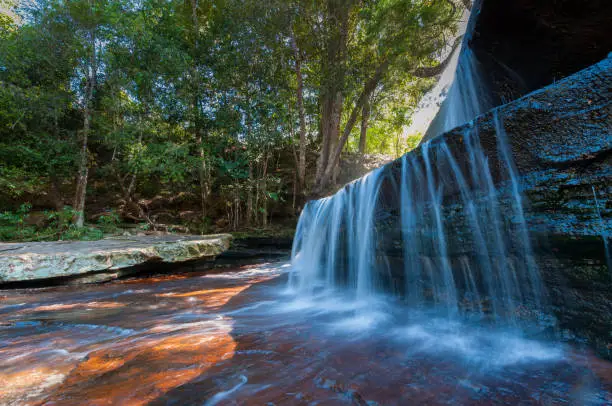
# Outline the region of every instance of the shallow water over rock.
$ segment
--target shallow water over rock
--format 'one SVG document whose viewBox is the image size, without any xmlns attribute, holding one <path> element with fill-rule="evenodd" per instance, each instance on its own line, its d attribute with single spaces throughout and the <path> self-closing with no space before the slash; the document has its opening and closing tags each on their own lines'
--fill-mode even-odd
<svg viewBox="0 0 612 406">
<path fill-rule="evenodd" d="M 189 274 L 119 281 L 103 285 L 25 290 L 0 291 L 0 404 L 64 405 L 79 404 L 170 404 L 185 405 L 242 404 L 265 405 L 356 404 L 360 405 L 395 404 L 584 404 L 603 405 L 612 403 L 612 364 L 591 356 L 587 351 L 464 320 L 451 322 L 433 313 L 419 313 L 387 297 L 380 296 L 356 303 L 341 291 L 298 298 L 286 288 L 288 264 L 241 268 L 220 274 Z"/>
</svg>

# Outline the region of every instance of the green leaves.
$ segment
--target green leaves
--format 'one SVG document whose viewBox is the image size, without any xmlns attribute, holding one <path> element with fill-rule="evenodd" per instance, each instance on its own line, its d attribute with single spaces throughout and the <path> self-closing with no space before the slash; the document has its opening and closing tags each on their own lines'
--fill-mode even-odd
<svg viewBox="0 0 612 406">
<path fill-rule="evenodd" d="M 204 212 L 208 204 L 212 211 L 201 215 L 259 222 L 284 205 L 293 191 L 300 125 L 297 106 L 296 60 L 300 62 L 306 139 L 304 152 L 309 182 L 314 174 L 315 151 L 321 148 L 322 117 L 326 95 L 340 101 L 335 119 L 343 127 L 365 86 L 384 62 L 386 67 L 369 95 L 372 108 L 366 150 L 396 154 L 411 142 L 398 138 L 410 119 L 411 111 L 432 81 L 414 79 L 409 73 L 416 67 L 435 64 L 437 52 L 454 25 L 452 9 L 447 1 L 415 0 L 347 1 L 309 0 L 144 0 L 132 3 L 115 0 L 41 0 L 19 10 L 25 18 L 18 23 L 14 14 L 0 13 L 0 192 L 11 207 L 27 198 L 48 206 L 49 195 L 61 202 L 73 193 L 85 118 L 86 84 L 94 83 L 88 149 L 90 190 L 113 204 L 187 191 L 202 200 L 196 204 Z M 348 141 L 348 150 L 357 149 L 358 124 Z"/>
</svg>

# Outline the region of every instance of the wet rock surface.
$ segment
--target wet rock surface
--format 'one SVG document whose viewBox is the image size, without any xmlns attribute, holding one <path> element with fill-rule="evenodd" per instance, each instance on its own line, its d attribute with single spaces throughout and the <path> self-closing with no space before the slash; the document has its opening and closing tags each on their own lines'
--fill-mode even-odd
<svg viewBox="0 0 612 406">
<path fill-rule="evenodd" d="M 512 214 L 512 201 L 508 199 L 507 192 L 512 186 L 504 174 L 495 122 L 497 116 L 514 159 L 522 195 L 526 221 L 532 240 L 533 254 L 547 291 L 546 301 L 559 322 L 558 326 L 569 339 L 588 342 L 603 357 L 612 358 L 612 273 L 610 269 L 612 225 L 612 93 L 612 58 L 607 58 L 596 65 L 481 116 L 472 122 L 433 139 L 430 144 L 433 178 L 442 181 L 442 214 L 448 252 L 454 272 L 461 269 L 462 258 L 476 256 L 470 236 L 465 233 L 467 221 L 458 185 L 449 180 L 452 172 L 442 151 L 448 149 L 468 181 L 470 177 L 470 152 L 466 145 L 468 137 L 477 134 L 496 187 L 503 219 L 510 224 L 518 221 Z M 381 278 L 386 289 L 400 294 L 405 283 L 400 201 L 401 170 L 402 162 L 398 160 L 386 166 L 376 217 L 379 239 Z M 421 230 L 417 236 L 424 246 L 435 245 L 438 237 L 427 230 Z M 423 166 L 423 145 L 409 154 Z M 498 257 L 496 261 L 510 263 L 512 258 Z M 435 262 L 438 258 L 420 258 L 425 262 Z M 521 238 L 518 234 L 509 238 Z M 459 270 L 457 278 L 463 278 Z"/>
<path fill-rule="evenodd" d="M 612 36 L 608 35 L 610 19 L 612 15 L 612 3 L 606 0 L 545 0 L 541 1 L 519 0 L 508 2 L 489 0 L 476 0 L 472 9 L 474 21 L 473 31 L 468 32 L 461 53 L 475 57 L 466 76 L 457 76 L 463 87 L 475 93 L 466 94 L 466 100 L 453 100 L 452 103 L 473 104 L 472 98 L 478 99 L 479 112 L 483 113 L 490 108 L 502 105 L 543 87 L 554 84 L 606 58 L 612 49 Z M 424 139 L 428 140 L 451 128 L 444 124 L 450 106 L 444 106 L 452 100 L 447 99 L 426 132 Z M 475 118 L 475 113 L 463 118 L 465 122 Z M 604 93 L 608 91 L 604 85 L 601 89 Z"/>
<path fill-rule="evenodd" d="M 232 235 L 226 234 L 204 236 L 167 235 L 159 236 L 137 236 L 121 237 L 96 241 L 70 241 L 30 243 L 0 243 L 0 284 L 34 281 L 53 281 L 57 278 L 63 278 L 72 283 L 85 283 L 100 282 L 118 278 L 136 270 L 138 266 L 153 264 L 181 263 L 190 261 L 212 259 L 229 248 Z"/>
<path fill-rule="evenodd" d="M 527 93 L 560 80 L 603 59 L 612 49 L 612 37 L 608 34 L 610 17 L 612 13 L 612 3 L 605 0 L 594 0 L 586 2 L 581 0 L 548 0 L 542 1 L 518 0 L 507 2 L 484 0 L 475 28 L 475 34 L 471 44 L 481 63 L 491 85 L 496 91 L 499 102 L 512 100 Z"/>
<path fill-rule="evenodd" d="M 115 281 L 109 284 L 24 290 L 0 291 L 0 405 L 100 405 L 104 404 L 157 405 L 247 404 L 264 405 L 356 404 L 361 405 L 451 404 L 474 405 L 507 404 L 610 404 L 612 400 L 612 364 L 593 357 L 589 351 L 543 342 L 487 327 L 451 324 L 432 316 L 409 318 L 416 313 L 395 305 L 390 297 L 360 305 L 341 296 L 299 301 L 291 294 L 282 294 L 287 282 L 282 267 L 250 266 L 215 275 L 201 273 Z"/>
<path fill-rule="evenodd" d="M 612 357 L 612 275 L 609 262 L 612 225 L 612 112 L 612 57 L 567 79 L 500 108 L 499 112 L 510 142 L 526 199 L 527 220 L 533 235 L 536 256 L 561 328 L 587 338 L 602 356 Z M 478 120 L 482 140 L 495 140 L 495 134 L 490 132 L 487 122 L 491 119 L 488 115 Z"/>
</svg>

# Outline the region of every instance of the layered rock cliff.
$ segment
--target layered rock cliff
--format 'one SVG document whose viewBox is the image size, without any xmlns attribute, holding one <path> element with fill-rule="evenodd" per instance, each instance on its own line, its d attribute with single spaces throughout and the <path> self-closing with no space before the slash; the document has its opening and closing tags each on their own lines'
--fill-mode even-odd
<svg viewBox="0 0 612 406">
<path fill-rule="evenodd" d="M 608 58 L 574 75 L 480 116 L 472 122 L 441 135 L 407 155 L 415 165 L 433 171 L 426 177 L 435 179 L 437 193 L 442 193 L 440 204 L 444 235 L 427 228 L 416 227 L 411 240 L 403 241 L 401 210 L 402 160 L 395 161 L 382 168 L 380 192 L 375 197 L 376 252 L 379 272 L 379 285 L 402 296 L 407 285 L 405 266 L 405 247 L 418 241 L 415 254 L 421 263 L 449 263 L 456 281 L 462 280 L 461 262 L 468 258 L 478 264 L 478 256 L 466 226 L 464 200 L 460 193 L 467 187 L 457 184 L 458 174 L 448 175 L 449 171 L 461 172 L 470 189 L 480 186 L 470 182 L 470 171 L 484 169 L 474 166 L 468 142 L 476 134 L 495 188 L 503 221 L 511 224 L 518 221 L 510 195 L 503 192 L 518 184 L 523 198 L 524 215 L 530 237 L 510 232 L 509 239 L 531 238 L 533 249 L 529 255 L 533 257 L 545 286 L 541 299 L 548 311 L 556 317 L 558 332 L 569 338 L 584 340 L 602 356 L 612 357 L 612 272 L 609 268 L 612 222 L 612 84 L 612 58 Z M 500 151 L 500 135 L 514 158 L 516 177 L 514 184 L 508 179 L 505 160 Z M 428 248 L 437 245 L 440 238 L 445 238 L 448 259 L 432 258 L 437 252 Z M 512 262 L 512 251 L 503 253 L 506 257 L 495 254 L 494 260 Z M 447 156 L 454 156 L 457 168 L 449 167 Z M 351 239 L 340 230 L 337 237 Z M 421 181 L 416 187 L 424 187 Z"/>
</svg>

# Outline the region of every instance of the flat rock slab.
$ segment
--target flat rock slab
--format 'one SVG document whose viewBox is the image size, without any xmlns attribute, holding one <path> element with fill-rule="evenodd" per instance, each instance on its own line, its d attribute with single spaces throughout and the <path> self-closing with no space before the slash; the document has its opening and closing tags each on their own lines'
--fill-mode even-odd
<svg viewBox="0 0 612 406">
<path fill-rule="evenodd" d="M 204 236 L 179 236 L 175 235 L 159 236 L 137 236 L 110 238 L 98 241 L 72 241 L 17 243 L 0 243 L 0 284 L 7 283 L 43 280 L 53 278 L 72 277 L 91 274 L 89 278 L 82 279 L 82 283 L 103 281 L 122 276 L 120 271 L 148 263 L 178 263 L 195 260 L 212 259 L 229 248 L 232 237 L 229 233 Z"/>
</svg>

